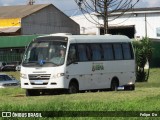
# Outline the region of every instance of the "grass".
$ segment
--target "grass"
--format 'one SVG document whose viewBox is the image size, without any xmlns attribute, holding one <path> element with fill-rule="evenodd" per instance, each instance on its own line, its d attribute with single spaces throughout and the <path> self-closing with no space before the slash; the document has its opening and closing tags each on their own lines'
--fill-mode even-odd
<svg viewBox="0 0 160 120">
<path fill-rule="evenodd" d="M 20 88 L 10 88 L 0 89 L 0 107 L 1 111 L 160 111 L 160 73 L 160 69 L 151 69 L 149 80 L 148 82 L 140 83 L 136 83 L 136 90 L 134 91 L 119 91 L 113 92 L 109 91 L 105 92 L 93 92 L 74 94 L 68 95 L 62 94 L 64 95 L 59 95 L 31 97 L 26 97 L 25 94 L 25 90 L 24 90 Z M 7 74 L 14 75 L 18 80 L 19 74 L 20 73 L 13 72 L 14 73 L 9 73 Z M 80 119 L 86 119 L 83 117 L 81 118 L 77 118 Z M 99 119 L 97 118 L 89 118 L 92 119 Z M 139 119 L 137 118 L 129 118 L 132 119 Z M 68 117 L 67 119 L 73 119 Z M 125 118 L 119 118 L 123 120 Z M 66 119 L 64 118 L 58 118 L 61 119 Z M 148 118 L 142 118 L 145 119 L 150 119 Z M 100 118 L 103 119 L 105 118 Z M 112 118 L 115 119 L 117 118 Z"/>
</svg>

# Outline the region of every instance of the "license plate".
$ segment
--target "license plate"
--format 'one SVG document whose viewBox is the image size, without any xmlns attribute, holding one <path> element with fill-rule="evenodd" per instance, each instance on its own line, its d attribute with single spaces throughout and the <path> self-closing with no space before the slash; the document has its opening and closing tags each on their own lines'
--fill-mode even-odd
<svg viewBox="0 0 160 120">
<path fill-rule="evenodd" d="M 43 84 L 43 81 L 36 81 L 33 83 L 38 84 Z"/>
<path fill-rule="evenodd" d="M 120 86 L 116 89 L 120 90 L 124 90 L 124 86 Z"/>
</svg>

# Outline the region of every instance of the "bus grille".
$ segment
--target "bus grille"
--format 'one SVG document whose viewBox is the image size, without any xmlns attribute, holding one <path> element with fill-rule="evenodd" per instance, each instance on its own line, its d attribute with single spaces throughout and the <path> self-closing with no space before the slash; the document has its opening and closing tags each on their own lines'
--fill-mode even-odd
<svg viewBox="0 0 160 120">
<path fill-rule="evenodd" d="M 51 75 L 52 74 L 29 74 L 29 80 L 49 80 Z"/>
</svg>

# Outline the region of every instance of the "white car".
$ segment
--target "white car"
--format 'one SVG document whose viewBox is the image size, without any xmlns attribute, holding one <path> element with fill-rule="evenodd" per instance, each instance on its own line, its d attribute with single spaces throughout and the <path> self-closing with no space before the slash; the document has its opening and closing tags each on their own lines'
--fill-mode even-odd
<svg viewBox="0 0 160 120">
<path fill-rule="evenodd" d="M 1 73 L 0 76 L 0 88 L 13 87 L 19 87 L 20 85 L 20 81 L 16 80 L 12 77 L 6 74 Z"/>
</svg>

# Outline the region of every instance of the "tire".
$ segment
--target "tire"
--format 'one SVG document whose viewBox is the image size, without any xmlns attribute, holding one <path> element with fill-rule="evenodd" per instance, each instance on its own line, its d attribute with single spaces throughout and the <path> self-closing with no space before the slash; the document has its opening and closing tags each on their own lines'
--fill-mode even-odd
<svg viewBox="0 0 160 120">
<path fill-rule="evenodd" d="M 135 85 L 134 84 L 130 86 L 130 90 L 132 91 L 135 90 Z"/>
<path fill-rule="evenodd" d="M 69 84 L 68 93 L 70 94 L 74 94 L 79 92 L 79 88 L 77 83 L 76 82 L 72 82 Z"/>
<path fill-rule="evenodd" d="M 40 94 L 40 92 L 38 90 L 26 89 L 26 96 L 39 96 Z"/>
<path fill-rule="evenodd" d="M 117 88 L 119 85 L 117 80 L 112 80 L 110 89 L 112 90 L 110 91 L 117 91 Z"/>
<path fill-rule="evenodd" d="M 129 85 L 125 86 L 125 90 L 127 91 L 131 91 L 135 90 L 135 85 L 133 84 L 134 85 Z"/>
<path fill-rule="evenodd" d="M 133 85 L 132 88 L 132 90 L 135 90 L 135 85 Z"/>
</svg>

